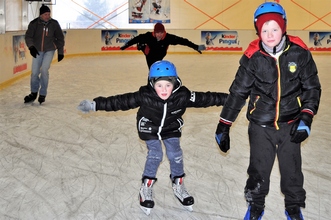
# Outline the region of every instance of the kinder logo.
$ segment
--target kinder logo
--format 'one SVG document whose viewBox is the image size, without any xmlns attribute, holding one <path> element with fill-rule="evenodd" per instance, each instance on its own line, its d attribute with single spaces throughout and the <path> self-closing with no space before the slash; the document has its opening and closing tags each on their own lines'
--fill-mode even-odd
<svg viewBox="0 0 331 220">
<path fill-rule="evenodd" d="M 133 35 L 124 33 L 119 33 L 118 36 L 118 38 L 131 38 L 129 39 L 133 38 Z"/>
<path fill-rule="evenodd" d="M 133 38 L 134 38 L 134 35 L 126 33 L 118 33 L 118 37 L 116 39 L 116 43 L 118 43 L 123 44 L 127 42 Z"/>
<path fill-rule="evenodd" d="M 237 38 L 237 35 L 230 34 L 226 35 L 228 34 L 222 34 L 220 39 L 219 40 L 219 44 L 225 44 L 230 45 L 235 44 L 239 44 L 239 42 Z"/>
</svg>

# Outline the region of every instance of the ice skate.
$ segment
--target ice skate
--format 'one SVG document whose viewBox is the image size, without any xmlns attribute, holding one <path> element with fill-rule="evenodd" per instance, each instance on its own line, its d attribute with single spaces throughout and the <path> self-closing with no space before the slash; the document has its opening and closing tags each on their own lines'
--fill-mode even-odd
<svg viewBox="0 0 331 220">
<path fill-rule="evenodd" d="M 45 96 L 41 95 L 39 95 L 38 101 L 41 105 L 44 101 L 45 103 Z"/>
<path fill-rule="evenodd" d="M 188 193 L 185 186 L 183 182 L 183 176 L 181 177 L 174 177 L 172 184 L 172 187 L 174 191 L 174 193 L 177 198 L 186 210 L 191 211 L 193 211 L 194 198 Z"/>
<path fill-rule="evenodd" d="M 155 178 L 143 178 L 142 182 L 143 181 L 141 186 L 139 195 L 140 207 L 146 215 L 150 215 L 150 213 L 153 207 L 154 207 L 153 194 L 153 185 L 157 179 Z"/>
<path fill-rule="evenodd" d="M 30 103 L 34 101 L 37 97 L 37 93 L 35 93 L 31 92 L 29 95 L 25 96 L 24 101 L 24 103 Z"/>
<path fill-rule="evenodd" d="M 250 204 L 252 205 L 249 205 L 248 209 L 244 218 L 244 220 L 261 220 L 264 213 L 264 207 L 259 205 L 254 204 Z"/>
<path fill-rule="evenodd" d="M 287 217 L 287 220 L 304 220 L 304 219 L 299 206 L 295 205 L 291 206 L 286 207 L 285 213 Z"/>
</svg>

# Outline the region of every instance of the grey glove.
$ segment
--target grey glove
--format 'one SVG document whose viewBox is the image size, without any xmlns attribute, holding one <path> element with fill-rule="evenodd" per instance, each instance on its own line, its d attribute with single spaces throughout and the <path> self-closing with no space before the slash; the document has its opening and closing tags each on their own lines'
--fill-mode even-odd
<svg viewBox="0 0 331 220">
<path fill-rule="evenodd" d="M 206 49 L 205 45 L 199 45 L 198 48 L 199 51 L 206 50 Z"/>
<path fill-rule="evenodd" d="M 86 100 L 82 100 L 84 101 L 81 101 L 77 108 L 79 110 L 83 112 L 84 113 L 89 113 L 89 111 L 96 111 L 96 105 L 95 101 Z"/>
<path fill-rule="evenodd" d="M 195 50 L 199 52 L 201 54 L 202 54 L 201 50 L 205 50 L 206 49 L 205 45 L 196 45 L 196 46 Z"/>
</svg>

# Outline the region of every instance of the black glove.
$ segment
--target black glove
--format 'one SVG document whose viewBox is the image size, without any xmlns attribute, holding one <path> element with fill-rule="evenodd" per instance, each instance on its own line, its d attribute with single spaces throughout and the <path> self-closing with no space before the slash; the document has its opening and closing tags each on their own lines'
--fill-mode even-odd
<svg viewBox="0 0 331 220">
<path fill-rule="evenodd" d="M 313 115 L 305 112 L 301 112 L 292 126 L 290 135 L 292 136 L 291 138 L 291 142 L 298 143 L 300 143 L 306 139 L 309 135 L 312 122 Z"/>
<path fill-rule="evenodd" d="M 60 62 L 64 57 L 64 55 L 62 54 L 58 54 L 58 62 Z"/>
<path fill-rule="evenodd" d="M 218 125 L 216 130 L 215 137 L 216 141 L 219 146 L 220 150 L 225 153 L 230 149 L 230 140 L 229 133 L 230 127 L 231 125 L 226 124 L 220 121 Z"/>
<path fill-rule="evenodd" d="M 126 43 L 125 45 L 124 45 L 121 47 L 119 48 L 122 50 L 124 50 L 129 47 Z"/>
<path fill-rule="evenodd" d="M 33 46 L 29 47 L 29 48 L 31 56 L 33 56 L 35 59 L 38 54 L 39 56 L 39 53 L 37 49 Z"/>
</svg>

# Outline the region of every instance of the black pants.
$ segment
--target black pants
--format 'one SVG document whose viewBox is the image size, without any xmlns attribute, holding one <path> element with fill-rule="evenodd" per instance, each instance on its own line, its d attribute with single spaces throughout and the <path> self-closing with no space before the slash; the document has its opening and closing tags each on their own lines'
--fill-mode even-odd
<svg viewBox="0 0 331 220">
<path fill-rule="evenodd" d="M 276 155 L 278 159 L 281 178 L 280 181 L 281 192 L 285 195 L 285 207 L 296 204 L 301 207 L 305 207 L 306 192 L 303 188 L 303 183 L 304 179 L 301 168 L 301 144 L 297 144 L 290 141 L 290 132 L 292 124 L 283 123 L 279 125 L 281 129 L 277 130 L 273 127 L 263 127 L 254 123 L 250 123 L 248 131 L 250 147 L 250 163 L 247 171 L 248 177 L 245 188 L 245 195 L 247 203 L 253 203 L 261 205 L 265 204 L 265 198 L 269 191 L 270 181 L 270 176 Z"/>
</svg>

